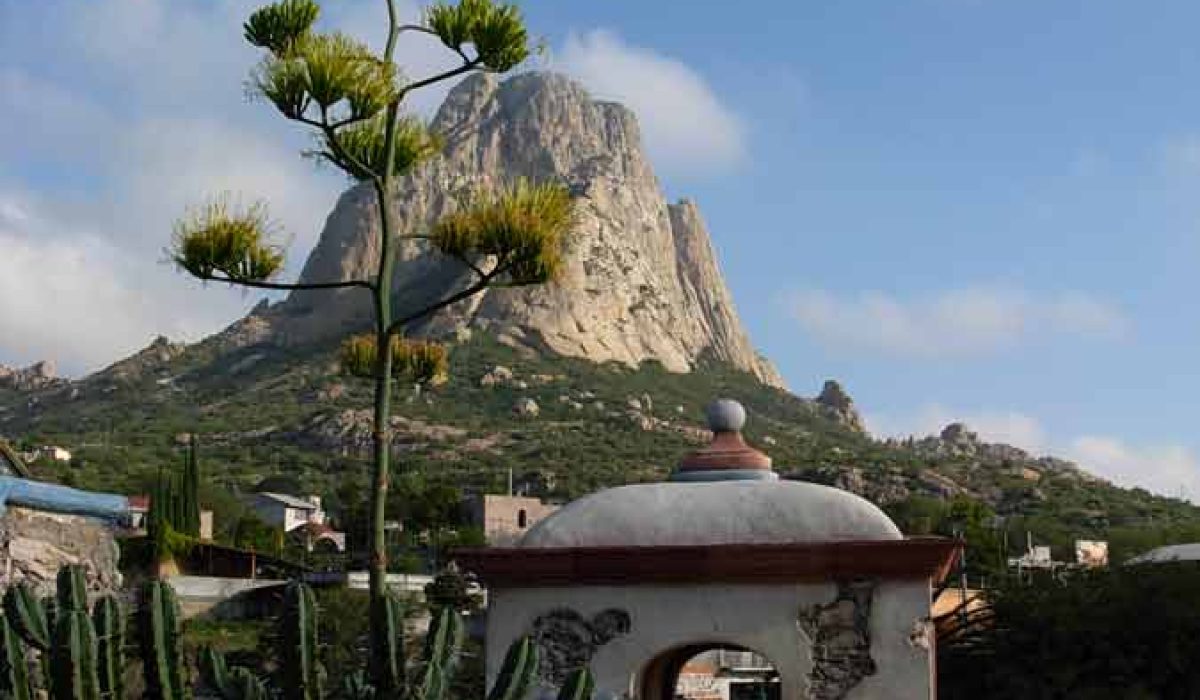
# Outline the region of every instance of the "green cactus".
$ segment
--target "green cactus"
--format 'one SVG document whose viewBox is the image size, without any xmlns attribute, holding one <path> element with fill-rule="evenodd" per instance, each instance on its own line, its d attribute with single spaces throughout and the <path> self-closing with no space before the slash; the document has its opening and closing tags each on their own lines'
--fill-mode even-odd
<svg viewBox="0 0 1200 700">
<path fill-rule="evenodd" d="M 181 647 L 181 629 L 179 605 L 173 589 L 164 581 L 155 580 L 146 582 L 142 589 L 139 610 L 139 630 L 146 688 L 146 697 L 152 700 L 183 700 L 188 697 L 188 690 L 184 683 Z"/>
<path fill-rule="evenodd" d="M 223 655 L 210 647 L 202 649 L 199 664 L 202 678 L 207 686 L 218 694 L 224 700 L 267 700 L 270 696 L 265 686 L 255 675 L 243 668 L 228 669 Z"/>
<path fill-rule="evenodd" d="M 423 658 L 424 664 L 419 685 L 415 689 L 417 696 L 421 700 L 440 700 L 445 696 L 457 664 L 464 634 L 464 625 L 461 616 L 455 611 L 444 606 L 435 613 L 426 637 Z"/>
<path fill-rule="evenodd" d="M 568 677 L 557 696 L 558 700 L 591 700 L 594 690 L 594 678 L 588 667 L 583 667 L 572 672 Z"/>
<path fill-rule="evenodd" d="M 0 616 L 0 696 L 14 700 L 30 700 L 31 692 L 25 656 L 25 648 L 20 637 L 5 617 Z"/>
<path fill-rule="evenodd" d="M 532 639 L 526 636 L 510 645 L 498 679 L 488 696 L 488 700 L 523 700 L 528 693 L 536 676 L 539 660 L 538 650 Z"/>
<path fill-rule="evenodd" d="M 247 669 L 238 667 L 230 671 L 231 684 L 236 695 L 228 700 L 268 700 L 271 696 L 263 682 Z"/>
<path fill-rule="evenodd" d="M 380 696 L 385 697 L 392 697 L 398 694 L 402 686 L 405 675 L 405 657 L 404 652 L 405 636 L 403 604 L 394 593 L 389 591 L 386 595 L 372 603 L 372 617 L 380 621 L 386 632 L 386 644 L 377 645 L 371 650 L 375 653 L 371 660 L 371 677 L 380 682 Z"/>
<path fill-rule="evenodd" d="M 284 596 L 284 607 L 279 638 L 281 643 L 280 654 L 284 669 L 283 680 L 284 697 L 290 700 L 315 700 L 321 696 L 319 663 L 317 652 L 318 616 L 315 598 L 311 589 L 303 582 L 293 581 L 287 585 Z"/>
<path fill-rule="evenodd" d="M 374 700 L 376 693 L 363 670 L 360 669 L 343 677 L 342 682 L 341 693 L 343 700 Z"/>
<path fill-rule="evenodd" d="M 100 700 L 100 691 L 97 670 L 97 641 L 91 619 L 85 611 L 72 609 L 62 611 L 57 617 L 52 638 L 51 665 L 51 689 L 54 700 Z M 59 590 L 63 595 L 70 596 L 70 592 Z"/>
<path fill-rule="evenodd" d="M 93 624 L 98 638 L 98 670 L 101 693 L 106 700 L 120 700 L 124 697 L 123 674 L 125 663 L 124 650 L 126 639 L 124 612 L 118 599 L 114 596 L 105 596 L 97 601 L 93 611 Z"/>
<path fill-rule="evenodd" d="M 55 627 L 60 606 L 59 605 L 56 595 L 50 595 L 42 598 L 41 602 L 45 613 L 48 631 L 52 634 Z"/>
<path fill-rule="evenodd" d="M 60 611 L 67 612 L 88 612 L 86 575 L 83 567 L 79 565 L 65 565 L 58 571 L 56 600 Z"/>
<path fill-rule="evenodd" d="M 50 630 L 45 607 L 26 582 L 22 581 L 8 588 L 4 595 L 3 604 L 7 621 L 24 642 L 35 649 L 45 652 L 50 650 Z"/>
</svg>

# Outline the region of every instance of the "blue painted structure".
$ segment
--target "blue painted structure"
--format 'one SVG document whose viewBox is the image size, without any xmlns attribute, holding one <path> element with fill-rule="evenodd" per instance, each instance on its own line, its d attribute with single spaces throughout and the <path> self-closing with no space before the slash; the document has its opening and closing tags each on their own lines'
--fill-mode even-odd
<svg viewBox="0 0 1200 700">
<path fill-rule="evenodd" d="M 0 516 L 11 505 L 55 513 L 93 517 L 112 522 L 123 522 L 128 520 L 130 514 L 129 499 L 123 495 L 94 492 L 12 476 L 0 475 Z"/>
</svg>

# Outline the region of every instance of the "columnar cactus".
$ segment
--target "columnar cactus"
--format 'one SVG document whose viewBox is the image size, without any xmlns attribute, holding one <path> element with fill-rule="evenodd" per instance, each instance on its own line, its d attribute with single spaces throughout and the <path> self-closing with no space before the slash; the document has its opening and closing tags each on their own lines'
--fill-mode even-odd
<svg viewBox="0 0 1200 700">
<path fill-rule="evenodd" d="M 25 657 L 25 647 L 20 637 L 5 617 L 0 616 L 0 696 L 14 700 L 30 700 L 31 696 L 28 673 Z"/>
<path fill-rule="evenodd" d="M 97 670 L 97 639 L 87 607 L 86 582 L 82 566 L 69 565 L 60 569 L 58 576 L 57 601 L 59 607 L 52 632 L 51 669 L 51 688 L 55 700 L 100 700 L 100 688 Z"/>
<path fill-rule="evenodd" d="M 373 700 L 376 696 L 375 688 L 371 685 L 366 675 L 361 669 L 343 677 L 341 687 L 341 695 L 344 700 Z"/>
<path fill-rule="evenodd" d="M 154 580 L 146 582 L 142 589 L 139 610 L 139 630 L 146 688 L 146 697 L 152 700 L 184 700 L 189 695 L 183 676 L 183 663 L 181 649 L 181 629 L 179 605 L 174 591 L 169 584 L 163 581 Z"/>
<path fill-rule="evenodd" d="M 372 671 L 371 676 L 384 684 L 379 690 L 380 697 L 391 697 L 397 694 L 403 684 L 405 676 L 405 666 L 404 643 L 405 638 L 403 605 L 394 593 L 390 592 L 372 605 L 373 610 L 372 614 L 386 630 L 385 644 L 379 644 L 371 650 L 375 653 L 371 659 Z"/>
<path fill-rule="evenodd" d="M 448 690 L 451 678 L 457 664 L 464 634 L 464 624 L 460 615 L 449 608 L 444 607 L 434 613 L 432 622 L 426 637 L 423 658 L 424 665 L 419 683 L 415 689 L 419 700 L 442 700 Z"/>
<path fill-rule="evenodd" d="M 22 581 L 9 587 L 5 593 L 3 602 L 6 620 L 25 643 L 39 651 L 45 652 L 50 650 L 50 631 L 45 607 L 26 582 Z"/>
<path fill-rule="evenodd" d="M 126 638 L 124 612 L 120 603 L 115 596 L 105 596 L 96 602 L 93 612 L 93 624 L 98 638 L 98 671 L 101 694 L 105 700 L 122 700 L 124 695 L 123 680 L 123 672 L 125 663 L 124 650 Z"/>
<path fill-rule="evenodd" d="M 283 615 L 281 621 L 280 640 L 281 644 L 280 655 L 285 671 L 283 675 L 284 696 L 289 700 L 317 700 L 320 696 L 320 672 L 317 651 L 317 606 L 311 589 L 303 583 L 293 580 L 285 590 Z"/>
<path fill-rule="evenodd" d="M 223 655 L 207 646 L 201 653 L 199 664 L 202 678 L 207 686 L 225 700 L 267 700 L 270 696 L 264 684 L 253 673 L 243 668 L 228 669 Z"/>
<path fill-rule="evenodd" d="M 73 610 L 62 612 L 58 617 L 52 637 L 51 668 L 51 688 L 54 700 L 100 700 L 100 693 L 96 662 L 97 640 L 91 621 L 86 612 Z"/>
<path fill-rule="evenodd" d="M 593 676 L 588 668 L 584 667 L 573 671 L 568 677 L 558 695 L 558 700 L 591 700 L 595 685 Z"/>
<path fill-rule="evenodd" d="M 488 696 L 488 700 L 524 700 L 536 676 L 539 660 L 538 649 L 530 637 L 522 637 L 509 647 L 497 681 Z"/>
</svg>

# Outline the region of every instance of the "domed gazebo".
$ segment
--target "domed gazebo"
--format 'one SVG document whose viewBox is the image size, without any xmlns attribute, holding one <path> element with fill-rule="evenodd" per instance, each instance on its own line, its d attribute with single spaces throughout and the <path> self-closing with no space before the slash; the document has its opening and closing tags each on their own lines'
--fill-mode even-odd
<svg viewBox="0 0 1200 700">
<path fill-rule="evenodd" d="M 781 700 L 886 698 L 894 700 L 934 697 L 932 635 L 929 623 L 931 587 L 943 579 L 957 557 L 958 543 L 942 539 L 906 539 L 882 510 L 852 493 L 820 485 L 778 479 L 769 457 L 747 445 L 741 435 L 746 413 L 738 403 L 721 399 L 708 408 L 713 443 L 683 459 L 666 483 L 630 485 L 601 491 L 572 502 L 532 528 L 514 547 L 461 551 L 456 558 L 479 575 L 489 592 L 486 650 L 488 685 L 495 681 L 508 646 L 522 635 L 533 635 L 541 650 L 541 689 L 544 696 L 576 668 L 587 663 L 597 678 L 597 698 L 672 700 L 676 679 L 687 660 L 701 651 L 720 648 L 752 651 L 770 661 L 778 673 Z"/>
</svg>

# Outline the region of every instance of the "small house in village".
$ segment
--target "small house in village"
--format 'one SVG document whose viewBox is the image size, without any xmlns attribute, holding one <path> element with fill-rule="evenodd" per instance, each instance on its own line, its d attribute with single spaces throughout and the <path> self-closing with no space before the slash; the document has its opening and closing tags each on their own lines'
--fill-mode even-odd
<svg viewBox="0 0 1200 700">
<path fill-rule="evenodd" d="M 323 543 L 334 546 L 338 551 L 345 551 L 345 533 L 334 531 L 326 522 L 326 513 L 322 508 L 320 496 L 313 495 L 303 498 L 276 492 L 260 492 L 252 495 L 249 504 L 259 518 L 272 527 L 279 527 L 286 533 L 291 534 L 302 528 L 308 550 Z"/>
<path fill-rule="evenodd" d="M 492 545 L 506 545 L 513 544 L 531 528 L 558 509 L 557 505 L 547 504 L 536 498 L 523 496 L 488 494 L 479 494 L 469 499 L 468 506 L 471 523 L 482 530 L 486 541 Z"/>
</svg>

